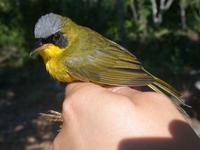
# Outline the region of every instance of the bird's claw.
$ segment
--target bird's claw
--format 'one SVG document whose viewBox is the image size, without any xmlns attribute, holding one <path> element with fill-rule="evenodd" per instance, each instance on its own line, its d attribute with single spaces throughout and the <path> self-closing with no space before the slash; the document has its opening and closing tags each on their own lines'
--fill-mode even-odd
<svg viewBox="0 0 200 150">
<path fill-rule="evenodd" d="M 49 113 L 42 113 L 38 114 L 40 115 L 40 118 L 47 120 L 51 122 L 63 122 L 62 114 L 56 111 L 52 110 L 50 110 Z"/>
</svg>

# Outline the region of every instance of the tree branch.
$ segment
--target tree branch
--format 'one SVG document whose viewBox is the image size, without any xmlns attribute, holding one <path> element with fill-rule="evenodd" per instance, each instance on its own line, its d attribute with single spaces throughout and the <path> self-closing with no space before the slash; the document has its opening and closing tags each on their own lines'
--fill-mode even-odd
<svg viewBox="0 0 200 150">
<path fill-rule="evenodd" d="M 187 28 L 186 17 L 186 4 L 185 0 L 181 0 L 180 3 L 180 10 L 181 24 L 183 29 L 186 29 Z"/>
<path fill-rule="evenodd" d="M 160 10 L 161 10 L 165 11 L 169 9 L 172 4 L 174 0 L 161 0 L 160 5 Z"/>
<path fill-rule="evenodd" d="M 132 11 L 132 13 L 133 19 L 136 25 L 138 25 L 138 16 L 137 11 L 135 5 L 135 3 L 136 5 L 135 0 L 130 0 L 130 7 Z"/>
<path fill-rule="evenodd" d="M 160 24 L 162 21 L 162 17 L 160 13 L 159 14 L 157 5 L 156 0 L 151 0 L 152 6 L 152 17 L 155 24 Z"/>
<path fill-rule="evenodd" d="M 160 0 L 160 5 L 159 10 L 158 12 L 158 8 L 156 0 L 151 0 L 152 6 L 152 10 L 153 14 L 152 12 L 153 16 L 153 20 L 156 25 L 160 25 L 162 23 L 163 19 L 163 13 L 169 9 L 172 4 L 174 0 Z"/>
</svg>

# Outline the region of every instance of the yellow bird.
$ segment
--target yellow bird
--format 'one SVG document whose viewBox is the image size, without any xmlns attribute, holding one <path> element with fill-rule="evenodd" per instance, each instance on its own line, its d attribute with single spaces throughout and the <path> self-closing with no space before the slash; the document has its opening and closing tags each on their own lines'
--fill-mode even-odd
<svg viewBox="0 0 200 150">
<path fill-rule="evenodd" d="M 171 86 L 165 82 L 154 76 L 145 70 L 142 65 L 140 61 L 131 53 L 127 49 L 108 39 L 96 32 L 86 27 L 78 25 L 70 19 L 53 13 L 50 13 L 40 17 L 36 24 L 34 32 L 35 37 L 38 41 L 37 44 L 37 48 L 30 54 L 37 53 L 42 56 L 47 70 L 52 77 L 60 81 L 65 82 L 82 81 L 91 82 L 104 85 L 123 86 L 135 87 L 136 86 L 147 86 L 153 90 L 159 93 L 170 95 L 172 97 L 172 101 L 177 105 L 181 104 L 185 105 L 180 97 L 179 93 Z"/>
</svg>

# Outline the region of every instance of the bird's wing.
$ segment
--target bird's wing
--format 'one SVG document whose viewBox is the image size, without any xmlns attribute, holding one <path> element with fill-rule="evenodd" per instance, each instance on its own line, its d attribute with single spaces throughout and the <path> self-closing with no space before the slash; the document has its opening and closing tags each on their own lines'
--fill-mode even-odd
<svg viewBox="0 0 200 150">
<path fill-rule="evenodd" d="M 79 56 L 75 55 L 72 54 L 67 56 L 65 60 L 65 65 L 70 75 L 79 80 L 84 81 L 90 81 L 96 83 L 106 84 L 111 85 L 143 86 L 148 84 L 154 81 L 154 79 L 143 70 L 141 65 L 137 58 L 129 52 L 115 43 L 109 41 L 110 44 L 103 48 L 101 47 L 97 47 L 90 51 L 86 53 Z"/>
</svg>

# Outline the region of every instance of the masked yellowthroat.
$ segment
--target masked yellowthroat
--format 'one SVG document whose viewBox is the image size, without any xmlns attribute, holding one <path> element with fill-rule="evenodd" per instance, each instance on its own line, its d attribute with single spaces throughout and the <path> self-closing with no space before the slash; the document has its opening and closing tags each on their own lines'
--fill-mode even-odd
<svg viewBox="0 0 200 150">
<path fill-rule="evenodd" d="M 42 56 L 47 70 L 53 78 L 63 82 L 84 81 L 91 82 L 104 85 L 123 86 L 128 86 L 132 87 L 137 86 L 148 86 L 153 90 L 159 93 L 163 93 L 164 92 L 168 95 L 172 96 L 173 102 L 177 105 L 184 104 L 181 99 L 179 93 L 171 86 L 165 82 L 154 76 L 145 70 L 139 60 L 131 53 L 126 49 L 114 42 L 108 39 L 96 32 L 86 27 L 78 25 L 70 19 L 53 13 L 42 16 L 35 25 L 34 35 L 37 40 L 37 48 L 30 54 L 37 53 Z"/>
</svg>

